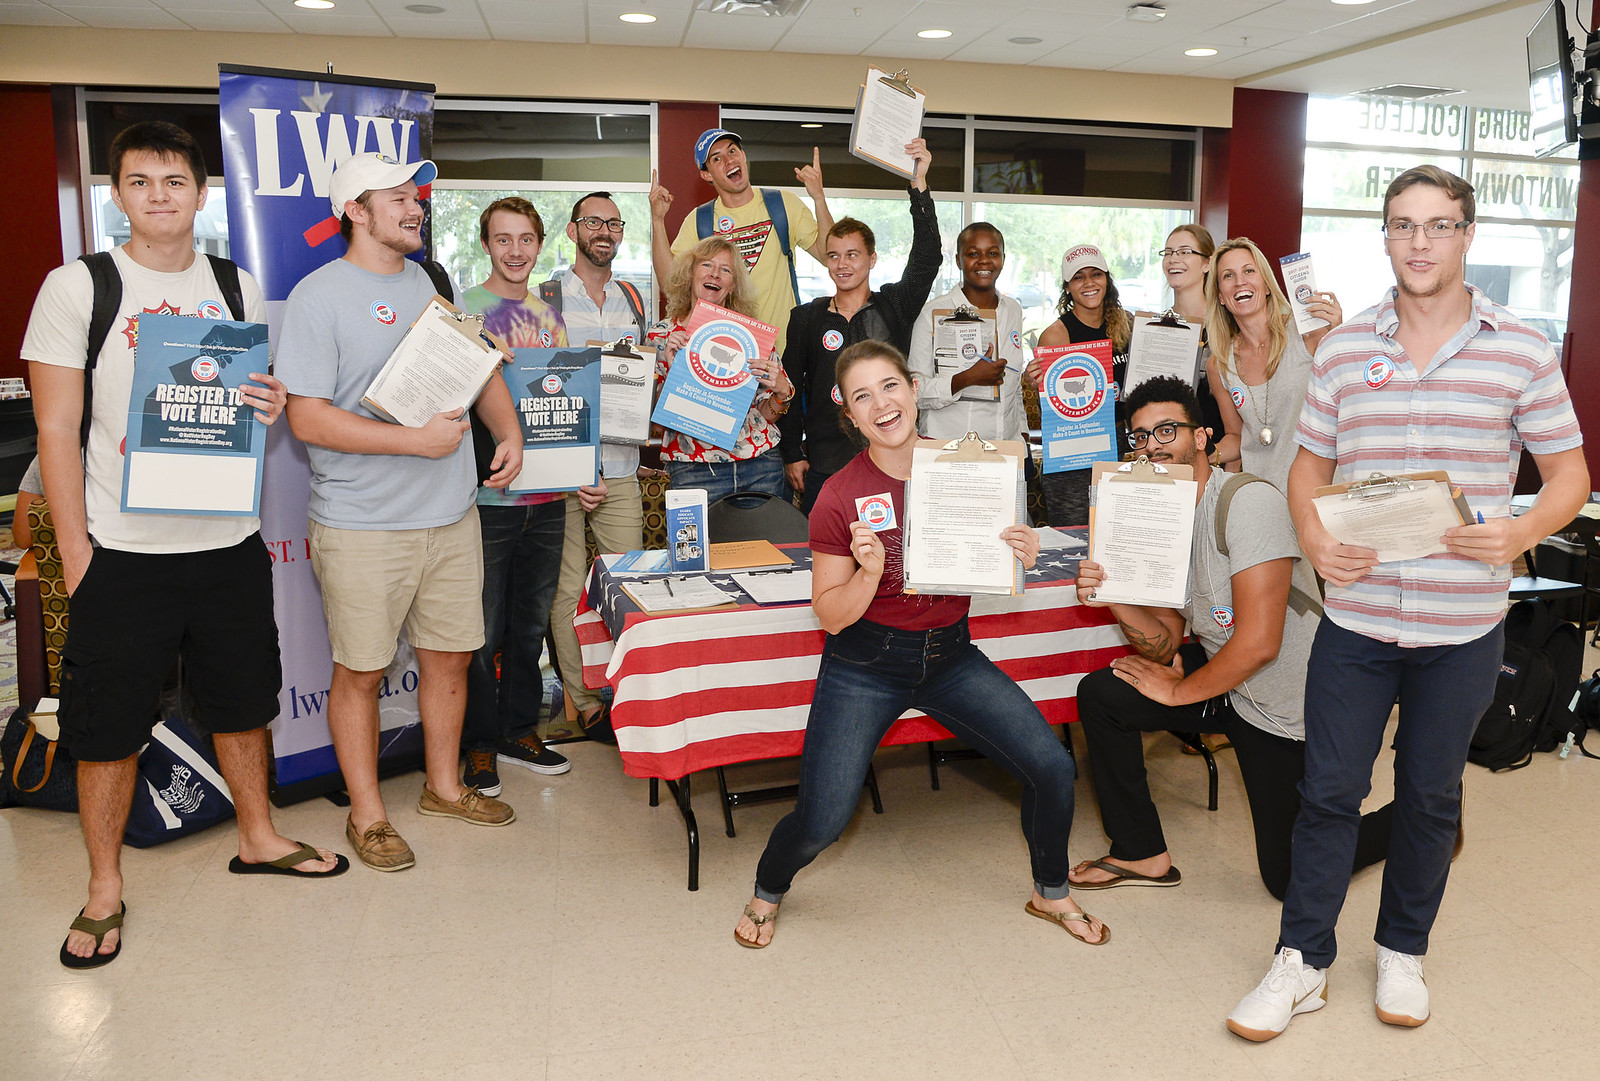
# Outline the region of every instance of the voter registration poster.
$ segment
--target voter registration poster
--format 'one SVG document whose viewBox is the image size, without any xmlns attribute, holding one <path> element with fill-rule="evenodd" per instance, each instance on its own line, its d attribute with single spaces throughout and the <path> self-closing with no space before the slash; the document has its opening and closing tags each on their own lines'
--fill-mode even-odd
<svg viewBox="0 0 1600 1081">
<path fill-rule="evenodd" d="M 146 313 L 141 315 L 125 446 L 122 509 L 127 512 L 189 515 L 258 516 L 267 429 L 241 393 L 251 374 L 270 371 L 267 325 L 196 317 Z"/>
</svg>

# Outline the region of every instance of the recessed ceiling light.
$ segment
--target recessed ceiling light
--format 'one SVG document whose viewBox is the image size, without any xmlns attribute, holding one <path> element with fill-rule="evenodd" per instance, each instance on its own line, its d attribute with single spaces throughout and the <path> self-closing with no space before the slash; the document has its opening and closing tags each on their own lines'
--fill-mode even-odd
<svg viewBox="0 0 1600 1081">
<path fill-rule="evenodd" d="M 332 9 L 335 5 L 333 0 L 294 0 L 294 5 L 304 9 L 321 10 Z"/>
<path fill-rule="evenodd" d="M 947 29 L 925 29 L 917 32 L 917 37 L 925 39 L 941 39 L 951 37 L 953 32 Z"/>
<path fill-rule="evenodd" d="M 823 127 L 823 124 L 818 122 L 805 122 L 798 125 L 802 128 L 809 129 L 819 129 Z"/>
<path fill-rule="evenodd" d="M 618 16 L 620 20 L 628 23 L 639 24 L 648 24 L 653 23 L 657 20 L 655 16 L 647 13 L 625 13 Z"/>
<path fill-rule="evenodd" d="M 415 3 L 406 5 L 405 10 L 420 15 L 435 15 L 444 13 L 446 9 L 439 5 L 427 3 Z"/>
<path fill-rule="evenodd" d="M 1362 6 L 1374 2 L 1374 0 L 1332 0 L 1333 4 L 1345 6 Z"/>
<path fill-rule="evenodd" d="M 1043 39 L 1039 37 L 1031 36 L 1020 36 L 1007 39 L 1011 43 L 1017 45 L 1031 45 L 1041 43 Z"/>
<path fill-rule="evenodd" d="M 1208 57 L 1217 55 L 1217 49 L 1201 47 L 1199 48 L 1192 48 L 1185 51 L 1184 55 L 1191 57 Z"/>
</svg>

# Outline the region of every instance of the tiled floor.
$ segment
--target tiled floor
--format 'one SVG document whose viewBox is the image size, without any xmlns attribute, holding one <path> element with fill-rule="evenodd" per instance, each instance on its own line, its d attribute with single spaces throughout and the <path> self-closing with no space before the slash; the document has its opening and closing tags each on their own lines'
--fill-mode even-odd
<svg viewBox="0 0 1600 1081">
<path fill-rule="evenodd" d="M 1204 766 L 1159 736 L 1150 747 L 1154 785 L 1184 884 L 1176 890 L 1117 890 L 1081 898 L 1115 930 L 1111 944 L 1094 950 L 1022 912 L 1029 888 L 1014 784 L 983 762 L 946 767 L 943 792 L 930 792 L 921 747 L 881 752 L 877 761 L 886 814 L 860 813 L 843 840 L 797 881 L 771 949 L 741 950 L 730 936 L 767 832 L 786 807 L 772 804 L 739 812 L 737 839 L 723 836 L 710 777 L 698 778 L 704 851 L 700 892 L 685 891 L 683 827 L 671 806 L 648 807 L 645 782 L 623 777 L 611 747 L 574 744 L 572 773 L 551 779 L 512 769 L 503 776 L 519 821 L 494 831 L 416 815 L 417 775 L 385 782 L 397 824 L 419 855 L 415 870 L 383 876 L 359 867 L 329 883 L 228 876 L 231 826 L 150 851 L 126 851 L 127 944 L 116 963 L 90 974 L 64 971 L 56 950 L 81 900 L 86 865 L 73 816 L 21 810 L 0 812 L 0 1076 L 9 1081 L 104 1078 L 315 1079 L 846 1078 L 1330 1078 L 1596 1078 L 1590 1018 L 1600 997 L 1600 939 L 1593 934 L 1600 762 L 1542 754 L 1530 769 L 1496 776 L 1468 767 L 1468 845 L 1453 873 L 1428 960 L 1435 1018 L 1417 1031 L 1387 1028 L 1372 1015 L 1372 929 L 1381 871 L 1359 875 L 1349 895 L 1327 1007 L 1268 1045 L 1249 1045 L 1223 1030 L 1223 1016 L 1266 970 L 1278 909 L 1257 879 L 1241 783 L 1230 751 L 1222 753 L 1221 811 L 1204 810 Z M 343 849 L 342 812 L 320 799 L 278 813 L 286 834 Z M 1081 779 L 1073 858 L 1104 852 L 1092 791 Z M 736 784 L 779 776 L 781 766 L 737 770 Z"/>
</svg>

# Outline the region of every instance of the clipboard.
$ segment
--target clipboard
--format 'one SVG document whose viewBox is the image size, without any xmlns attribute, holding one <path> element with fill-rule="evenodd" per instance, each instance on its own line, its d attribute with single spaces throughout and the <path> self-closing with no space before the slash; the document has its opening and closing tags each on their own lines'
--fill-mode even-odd
<svg viewBox="0 0 1600 1081">
<path fill-rule="evenodd" d="M 504 358 L 512 354 L 511 347 L 501 338 L 485 330 L 483 315 L 466 312 L 436 293 L 411 324 L 363 395 L 361 403 L 379 417 L 394 423 L 420 428 L 434 413 L 472 406 Z M 472 380 L 461 385 L 462 392 L 470 390 L 464 399 L 431 403 L 441 407 L 408 412 L 406 407 L 415 405 L 418 396 L 408 392 L 406 366 L 412 362 L 421 327 L 435 328 L 442 325 L 471 343 L 472 357 L 479 367 L 470 373 Z"/>
<path fill-rule="evenodd" d="M 1159 314 L 1152 311 L 1137 311 L 1134 315 L 1133 330 L 1122 393 L 1126 395 L 1147 379 L 1162 375 L 1172 375 L 1183 379 L 1193 388 L 1198 388 L 1200 373 L 1200 344 L 1203 340 L 1205 328 L 1185 321 L 1174 309 L 1169 308 Z M 1196 345 L 1190 356 L 1182 358 L 1173 347 L 1162 341 L 1152 354 L 1148 337 L 1141 341 L 1141 332 L 1147 327 L 1192 336 Z"/>
<path fill-rule="evenodd" d="M 997 311 L 993 309 L 978 309 L 968 305 L 960 305 L 952 309 L 936 309 L 932 311 L 932 349 L 936 374 L 956 374 L 969 368 L 984 356 L 987 351 L 997 348 Z M 967 386 L 956 396 L 961 401 L 995 402 L 1000 399 L 1000 386 Z"/>
<path fill-rule="evenodd" d="M 645 354 L 628 338 L 621 338 L 614 342 L 588 340 L 588 347 L 601 347 L 600 442 L 607 444 L 642 446 L 649 442 L 649 418 L 653 403 L 655 353 Z"/>
<path fill-rule="evenodd" d="M 1023 462 L 1028 449 L 1022 441 L 994 440 L 983 439 L 975 431 L 968 431 L 964 437 L 941 444 L 924 439 L 918 448 L 929 449 L 930 442 L 942 452 L 933 457 L 934 462 L 1012 463 L 1015 467 L 1015 502 L 1013 510 L 1013 524 L 1027 523 L 1026 504 L 1027 496 Z M 992 589 L 964 589 L 947 585 L 919 584 L 912 580 L 909 560 L 906 565 L 903 593 L 910 595 L 921 593 L 962 596 L 1022 595 L 1026 584 L 1026 571 L 1013 555 L 1013 580 L 1008 594 Z M 907 547 L 917 543 L 919 508 L 911 498 L 908 485 L 906 536 Z"/>
<path fill-rule="evenodd" d="M 896 151 L 920 133 L 925 112 L 925 94 L 910 83 L 908 70 L 900 69 L 891 75 L 870 66 L 859 90 L 851 124 L 849 151 L 852 155 L 877 165 L 908 180 L 915 176 L 915 161 L 900 152 L 898 159 L 886 159 L 882 154 L 887 148 L 878 137 L 863 141 L 862 120 L 869 85 L 874 91 L 874 98 L 880 98 L 879 90 L 909 99 L 903 110 L 897 110 L 897 115 L 886 119 L 901 122 L 894 129 L 912 131 L 911 135 L 892 149 Z M 879 135 L 875 124 L 871 126 L 874 135 Z M 914 125 L 908 122 L 914 117 Z"/>
<path fill-rule="evenodd" d="M 1404 474 L 1373 473 L 1364 479 L 1315 488 L 1312 503 L 1324 527 L 1341 543 L 1374 549 L 1380 563 L 1398 562 L 1447 552 L 1439 537 L 1445 529 L 1472 523 L 1477 519 L 1459 488 L 1453 485 L 1446 471 L 1438 470 Z"/>
<path fill-rule="evenodd" d="M 1105 565 L 1103 543 L 1098 536 L 1100 490 L 1102 484 L 1175 485 L 1179 482 L 1194 483 L 1192 467 L 1177 463 L 1167 464 L 1153 463 L 1142 453 L 1135 460 L 1124 462 L 1097 462 L 1091 469 L 1088 560 Z M 1196 500 L 1192 496 L 1182 501 L 1191 518 L 1182 536 L 1185 557 L 1182 562 L 1183 575 L 1163 604 L 1149 598 L 1128 599 L 1107 597 L 1112 603 L 1127 603 L 1158 607 L 1181 607 L 1188 593 L 1189 549 L 1193 541 L 1193 515 Z"/>
</svg>

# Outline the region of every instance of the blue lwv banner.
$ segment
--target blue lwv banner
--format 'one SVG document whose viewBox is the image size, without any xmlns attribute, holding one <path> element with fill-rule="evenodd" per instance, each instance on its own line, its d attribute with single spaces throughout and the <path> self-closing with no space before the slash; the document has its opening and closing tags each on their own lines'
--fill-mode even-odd
<svg viewBox="0 0 1600 1081">
<path fill-rule="evenodd" d="M 221 65 L 218 74 L 231 258 L 251 273 L 261 286 L 273 330 L 288 294 L 306 274 L 346 253 L 328 196 L 333 169 L 357 153 L 376 151 L 402 161 L 421 160 L 431 153 L 434 89 L 433 85 Z M 307 521 L 310 473 L 304 449 L 281 420 L 268 429 L 267 458 L 261 503 L 262 535 L 274 559 L 275 602 L 284 670 L 279 715 L 272 727 L 279 800 L 314 795 L 341 786 L 326 718 L 332 665 L 318 585 L 309 560 Z M 403 638 L 379 690 L 381 749 L 385 757 L 414 752 L 421 744 L 416 699 L 418 675 L 411 646 Z"/>
</svg>

